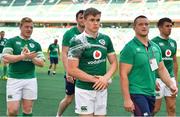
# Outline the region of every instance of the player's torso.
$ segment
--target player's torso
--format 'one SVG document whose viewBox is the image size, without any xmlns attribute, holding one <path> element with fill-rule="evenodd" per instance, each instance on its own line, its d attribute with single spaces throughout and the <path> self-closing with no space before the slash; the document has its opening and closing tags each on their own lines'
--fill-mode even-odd
<svg viewBox="0 0 180 117">
<path fill-rule="evenodd" d="M 84 37 L 87 39 L 87 43 L 83 45 L 87 45 L 86 46 L 80 58 L 80 62 L 79 65 L 80 69 L 81 69 L 89 73 L 89 74 L 98 75 L 104 75 L 104 74 L 106 71 L 106 57 L 107 59 L 108 39 L 104 36 L 105 37 L 101 36 L 99 36 L 95 39 L 91 37 Z M 83 67 L 86 66 L 88 67 Z"/>
<path fill-rule="evenodd" d="M 6 41 L 5 39 L 0 39 L 0 52 L 1 54 L 5 45 Z"/>
<path fill-rule="evenodd" d="M 30 52 L 34 51 L 37 52 L 37 50 L 38 46 L 36 42 L 30 39 L 31 40 L 25 40 L 18 37 L 16 38 L 12 41 L 13 54 L 16 55 L 22 54 L 21 53 L 24 47 L 27 47 L 30 51 Z"/>
<path fill-rule="evenodd" d="M 162 58 L 166 67 L 169 72 L 171 77 L 174 77 L 173 66 L 173 58 L 176 53 L 176 49 L 177 49 L 175 41 L 171 39 L 166 40 L 164 39 L 159 38 L 161 37 L 156 37 L 154 41 L 160 48 L 162 53 Z"/>
<path fill-rule="evenodd" d="M 51 56 L 55 55 L 59 55 L 58 54 L 59 45 L 57 44 L 51 44 L 50 49 L 50 54 Z"/>
</svg>

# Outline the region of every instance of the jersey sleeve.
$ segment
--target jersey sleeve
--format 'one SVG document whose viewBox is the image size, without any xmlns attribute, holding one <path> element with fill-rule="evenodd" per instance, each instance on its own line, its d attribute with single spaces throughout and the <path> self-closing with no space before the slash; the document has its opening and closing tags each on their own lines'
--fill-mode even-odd
<svg viewBox="0 0 180 117">
<path fill-rule="evenodd" d="M 164 60 L 162 59 L 162 53 L 160 47 L 155 43 L 155 46 L 157 48 L 157 53 L 159 54 L 154 56 L 158 56 L 158 58 L 157 58 L 157 63 L 159 64 L 161 62 Z M 156 51 L 155 51 L 156 54 Z M 158 56 L 159 55 L 159 56 Z"/>
<path fill-rule="evenodd" d="M 175 55 L 177 52 L 177 44 L 175 40 L 174 39 L 175 49 Z"/>
<path fill-rule="evenodd" d="M 41 59 L 45 60 L 45 57 L 42 51 L 41 47 L 39 43 L 37 43 L 37 51 L 36 49 L 37 54 L 37 58 L 41 58 Z"/>
<path fill-rule="evenodd" d="M 133 64 L 134 60 L 134 52 L 132 48 L 128 45 L 126 45 L 120 53 L 119 56 L 119 62 L 130 64 Z"/>
<path fill-rule="evenodd" d="M 76 36 L 72 38 L 70 42 L 70 48 L 68 52 L 68 58 L 80 58 L 82 54 L 85 49 L 85 47 L 81 41 L 80 42 L 80 38 L 79 40 Z"/>
<path fill-rule="evenodd" d="M 5 54 L 13 54 L 13 41 L 14 40 L 11 39 L 7 40 L 4 48 L 2 53 Z"/>
<path fill-rule="evenodd" d="M 69 48 L 70 44 L 70 40 L 72 37 L 70 33 L 69 32 L 68 30 L 67 32 L 65 32 L 64 36 L 63 34 L 62 46 L 68 46 Z"/>
<path fill-rule="evenodd" d="M 108 43 L 107 50 L 108 54 L 111 53 L 115 52 L 112 41 L 111 40 L 109 36 L 108 38 L 109 42 Z"/>
</svg>

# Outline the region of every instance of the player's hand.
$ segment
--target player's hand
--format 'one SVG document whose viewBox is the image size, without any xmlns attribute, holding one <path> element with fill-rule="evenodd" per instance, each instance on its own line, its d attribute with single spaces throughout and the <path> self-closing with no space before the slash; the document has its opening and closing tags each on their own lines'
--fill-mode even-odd
<svg viewBox="0 0 180 117">
<path fill-rule="evenodd" d="M 94 89 L 97 90 L 103 90 L 107 88 L 108 86 L 108 81 L 105 77 L 101 76 L 95 76 L 97 79 L 98 77 L 98 79 L 93 86 Z"/>
<path fill-rule="evenodd" d="M 37 55 L 38 54 L 34 51 L 32 52 L 27 53 L 23 53 L 25 56 L 25 58 L 32 59 L 36 57 Z"/>
<path fill-rule="evenodd" d="M 8 60 L 3 57 L 2 56 L 2 60 L 3 64 L 8 64 Z"/>
<path fill-rule="evenodd" d="M 74 78 L 73 77 L 66 74 L 66 77 L 67 81 L 74 84 Z"/>
<path fill-rule="evenodd" d="M 30 50 L 26 47 L 24 47 L 22 51 L 22 53 L 30 53 Z"/>
<path fill-rule="evenodd" d="M 160 91 L 160 85 L 156 80 L 156 91 Z"/>
<path fill-rule="evenodd" d="M 176 85 L 172 85 L 169 87 L 172 93 L 171 95 L 174 96 L 176 96 L 178 92 L 178 89 Z"/>
<path fill-rule="evenodd" d="M 125 98 L 124 103 L 124 109 L 129 112 L 133 112 L 135 109 L 135 107 L 131 99 L 127 100 Z"/>
</svg>

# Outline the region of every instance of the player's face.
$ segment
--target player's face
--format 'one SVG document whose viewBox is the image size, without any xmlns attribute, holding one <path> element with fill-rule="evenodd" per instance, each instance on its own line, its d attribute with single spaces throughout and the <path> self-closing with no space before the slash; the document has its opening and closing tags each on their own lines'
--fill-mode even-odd
<svg viewBox="0 0 180 117">
<path fill-rule="evenodd" d="M 147 18 L 139 18 L 138 20 L 137 18 L 135 25 L 134 23 L 134 28 L 136 35 L 138 35 L 144 37 L 148 35 L 149 31 L 149 22 Z"/>
<path fill-rule="evenodd" d="M 172 28 L 173 24 L 169 22 L 164 22 L 162 26 L 159 27 L 160 33 L 161 33 L 166 36 L 169 36 L 171 33 Z"/>
<path fill-rule="evenodd" d="M 78 15 L 78 16 L 76 20 L 78 25 L 81 27 L 84 27 L 84 21 L 83 14 L 81 13 L 79 14 Z"/>
<path fill-rule="evenodd" d="M 84 22 L 86 30 L 87 30 L 93 33 L 97 33 L 100 27 L 100 19 L 101 15 L 100 14 L 95 16 L 91 15 L 87 16 L 85 20 L 84 18 Z"/>
<path fill-rule="evenodd" d="M 31 22 L 26 22 L 22 24 L 20 28 L 21 32 L 21 36 L 27 39 L 28 37 L 29 39 L 33 31 L 33 23 Z"/>
<path fill-rule="evenodd" d="M 0 36 L 1 34 L 1 38 L 4 38 L 5 33 L 3 32 L 1 32 Z"/>
</svg>

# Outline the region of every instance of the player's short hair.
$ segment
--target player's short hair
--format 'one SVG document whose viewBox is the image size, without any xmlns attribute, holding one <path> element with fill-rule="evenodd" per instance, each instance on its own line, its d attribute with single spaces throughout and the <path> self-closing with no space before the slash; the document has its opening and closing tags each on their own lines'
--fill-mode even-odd
<svg viewBox="0 0 180 117">
<path fill-rule="evenodd" d="M 30 23 L 34 21 L 32 19 L 28 17 L 25 17 L 21 19 L 20 24 L 20 28 L 23 24 L 28 22 L 29 23 Z"/>
<path fill-rule="evenodd" d="M 0 33 L 5 33 L 5 31 L 1 31 Z"/>
<path fill-rule="evenodd" d="M 147 20 L 147 17 L 143 15 L 140 15 L 136 17 L 133 22 L 133 25 L 135 25 L 137 20 L 140 18 L 146 18 Z"/>
<path fill-rule="evenodd" d="M 78 15 L 80 14 L 84 14 L 84 10 L 79 10 L 76 14 L 76 19 L 78 19 Z"/>
<path fill-rule="evenodd" d="M 162 17 L 159 21 L 158 20 L 157 27 L 164 26 L 162 25 L 166 22 L 172 23 L 173 26 L 174 24 L 174 22 L 169 18 L 165 17 L 163 19 Z"/>
<path fill-rule="evenodd" d="M 96 9 L 91 7 L 91 8 L 86 9 L 84 12 L 84 19 L 88 18 L 87 17 L 87 16 L 92 15 L 92 16 L 101 15 L 101 12 L 100 11 Z"/>
</svg>

